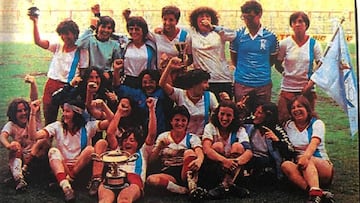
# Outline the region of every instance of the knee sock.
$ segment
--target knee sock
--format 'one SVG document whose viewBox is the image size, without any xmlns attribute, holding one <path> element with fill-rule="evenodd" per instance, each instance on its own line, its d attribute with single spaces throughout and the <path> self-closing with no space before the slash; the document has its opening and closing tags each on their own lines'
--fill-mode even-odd
<svg viewBox="0 0 360 203">
<path fill-rule="evenodd" d="M 19 158 L 15 158 L 14 160 L 9 163 L 10 169 L 14 178 L 16 181 L 22 178 L 23 178 L 22 169 L 22 160 Z"/>
<path fill-rule="evenodd" d="M 174 193 L 182 194 L 186 194 L 188 191 L 188 189 L 184 187 L 178 185 L 170 181 L 169 181 L 167 186 L 166 189 Z"/>
</svg>

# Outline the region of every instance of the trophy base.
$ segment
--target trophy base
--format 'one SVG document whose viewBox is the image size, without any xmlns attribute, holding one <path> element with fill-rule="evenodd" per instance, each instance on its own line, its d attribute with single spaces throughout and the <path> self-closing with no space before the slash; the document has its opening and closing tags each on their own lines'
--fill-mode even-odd
<svg viewBox="0 0 360 203">
<path fill-rule="evenodd" d="M 116 190 L 120 190 L 124 188 L 129 186 L 129 185 L 124 177 L 106 177 L 104 183 L 104 187 L 107 189 Z"/>
</svg>

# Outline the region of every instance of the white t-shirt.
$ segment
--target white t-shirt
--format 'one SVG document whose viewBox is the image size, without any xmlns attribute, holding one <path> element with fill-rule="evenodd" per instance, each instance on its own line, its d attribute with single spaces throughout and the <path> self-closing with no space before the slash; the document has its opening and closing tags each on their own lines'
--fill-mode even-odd
<svg viewBox="0 0 360 203">
<path fill-rule="evenodd" d="M 61 122 L 59 120 L 48 125 L 44 128 L 49 134 L 50 137 L 54 137 L 56 142 L 56 148 L 59 149 L 63 157 L 66 161 L 74 160 L 80 155 L 81 151 L 81 129 L 77 131 L 74 135 L 70 134 L 69 131 L 64 130 L 64 129 Z M 91 139 L 96 133 L 98 129 L 98 125 L 99 121 L 88 121 L 85 126 L 87 138 L 87 146 L 92 145 Z"/>
<path fill-rule="evenodd" d="M 296 150 L 302 154 L 304 153 L 310 142 L 308 133 L 309 131 L 309 127 L 300 132 L 293 121 L 289 121 L 284 127 L 284 129 L 287 133 L 290 141 L 294 146 Z M 322 120 L 317 119 L 312 125 L 312 133 L 309 137 L 315 137 L 319 138 L 321 142 L 320 143 L 317 148 L 315 154 L 320 158 L 327 160 L 329 160 L 325 147 L 325 126 Z"/>
<path fill-rule="evenodd" d="M 202 135 L 202 140 L 208 139 L 208 140 L 212 141 L 212 143 L 218 142 L 222 142 L 224 144 L 225 156 L 229 157 L 228 156 L 230 155 L 231 147 L 231 145 L 234 143 L 231 143 L 232 139 L 232 134 L 231 132 L 226 140 L 222 137 L 220 136 L 219 129 L 212 124 L 213 123 L 208 123 L 205 127 L 203 137 Z M 236 135 L 236 137 L 237 141 L 235 142 L 241 143 L 245 142 L 249 143 L 249 137 L 245 129 L 246 128 L 240 127 L 237 132 Z"/>
<path fill-rule="evenodd" d="M 4 126 L 1 131 L 1 133 L 5 132 L 15 141 L 19 142 L 21 146 L 23 149 L 23 154 L 29 154 L 32 147 L 35 143 L 36 141 L 31 139 L 29 135 L 28 134 L 28 124 L 23 128 L 11 121 L 8 121 Z M 37 119 L 37 128 L 38 130 L 41 126 L 41 124 L 40 119 Z"/>
<path fill-rule="evenodd" d="M 203 133 L 205 125 L 205 106 L 204 95 L 195 105 L 186 95 L 186 90 L 174 87 L 174 93 L 168 96 L 179 106 L 183 105 L 186 107 L 190 114 L 190 118 L 188 126 L 187 131 L 188 132 L 201 136 Z M 218 105 L 218 102 L 215 96 L 212 92 L 208 92 L 210 93 L 210 97 L 209 108 L 210 108 L 209 113 L 215 109 Z M 210 116 L 209 114 L 209 118 L 210 120 Z"/>
<path fill-rule="evenodd" d="M 167 131 L 160 134 L 156 140 L 155 147 L 159 146 L 161 142 L 166 143 L 171 143 L 163 149 L 161 150 L 160 155 L 162 161 L 165 166 L 178 166 L 183 165 L 184 155 L 185 150 L 190 149 L 194 149 L 198 147 L 202 147 L 201 141 L 199 137 L 195 135 L 190 133 L 185 135 L 183 139 L 178 143 L 175 142 L 171 136 L 171 131 Z"/>
<path fill-rule="evenodd" d="M 50 43 L 48 49 L 50 51 L 53 53 L 53 57 L 49 66 L 49 70 L 47 74 L 47 77 L 51 79 L 60 81 L 65 83 L 68 82 L 68 78 L 72 63 L 75 55 L 76 49 L 70 52 L 64 52 L 63 49 L 63 45 L 58 43 Z M 88 68 L 89 64 L 88 50 L 84 49 L 80 49 L 80 58 L 77 67 L 76 71 L 75 76 L 79 75 L 79 68 Z"/>
<path fill-rule="evenodd" d="M 146 69 L 147 69 L 148 55 L 146 45 L 144 44 L 139 48 L 138 48 L 133 44 L 135 43 L 131 43 L 127 46 L 124 58 L 124 71 L 125 75 L 134 76 L 134 77 L 138 77 L 141 72 Z"/>
<path fill-rule="evenodd" d="M 152 38 L 154 42 L 155 41 L 157 48 L 157 57 L 158 67 L 160 67 L 160 61 L 161 55 L 165 53 L 168 57 L 171 57 L 178 56 L 178 52 L 175 46 L 176 43 L 179 43 L 181 33 L 184 32 L 181 28 L 179 32 L 174 39 L 170 41 L 165 35 L 161 34 L 155 34 L 151 33 L 150 36 L 151 40 Z M 189 33 L 187 33 L 185 40 L 185 42 L 188 42 L 189 40 Z"/>
<path fill-rule="evenodd" d="M 203 35 L 196 31 L 192 29 L 190 32 L 191 39 L 190 42 L 190 46 L 193 58 L 193 64 L 195 68 L 201 69 L 210 73 L 211 78 L 209 80 L 210 83 L 228 83 L 233 81 L 233 77 L 228 64 L 226 60 L 224 51 L 225 47 L 225 40 L 221 38 L 220 34 L 213 31 L 207 34 L 208 35 Z"/>
<path fill-rule="evenodd" d="M 284 71 L 282 74 L 283 76 L 281 84 L 281 90 L 289 92 L 301 92 L 303 88 L 308 83 L 309 77 L 308 77 L 310 58 L 310 37 L 305 44 L 300 47 L 298 46 L 291 36 L 290 36 L 279 42 L 279 47 L 278 60 L 283 60 Z M 316 40 L 315 43 L 313 52 L 314 60 L 316 61 L 322 59 L 322 49 L 319 43 Z"/>
</svg>

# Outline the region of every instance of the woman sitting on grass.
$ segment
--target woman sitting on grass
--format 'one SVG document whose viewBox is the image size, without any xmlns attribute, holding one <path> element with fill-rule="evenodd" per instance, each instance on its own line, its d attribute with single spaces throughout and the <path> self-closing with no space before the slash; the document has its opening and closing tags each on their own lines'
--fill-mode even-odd
<svg viewBox="0 0 360 203">
<path fill-rule="evenodd" d="M 189 122 L 190 115 L 185 106 L 177 106 L 172 109 L 170 118 L 171 130 L 160 134 L 156 140 L 155 146 L 151 156 L 151 160 L 160 158 L 162 162 L 162 168 L 160 173 L 149 175 L 146 182 L 150 185 L 165 188 L 172 193 L 184 194 L 190 193 L 190 198 L 199 198 L 204 197 L 204 191 L 197 186 L 198 173 L 202 164 L 204 157 L 200 138 L 196 135 L 186 132 L 187 126 Z"/>
<path fill-rule="evenodd" d="M 31 107 L 29 130 L 29 134 L 32 139 L 50 138 L 54 137 L 56 143 L 55 147 L 50 148 L 48 154 L 50 166 L 58 182 L 64 193 L 66 201 L 72 201 L 76 198 L 74 192 L 70 183 L 91 160 L 91 154 L 95 151 L 91 145 L 91 139 L 97 131 L 104 130 L 108 127 L 110 121 L 114 115 L 102 100 L 93 100 L 92 105 L 102 109 L 107 115 L 106 119 L 101 121 L 85 121 L 84 114 L 85 105 L 80 101 L 73 100 L 68 102 L 63 105 L 63 115 L 61 121 L 57 121 L 50 124 L 36 132 L 34 115 L 39 111 L 39 104 L 32 102 Z"/>
<path fill-rule="evenodd" d="M 240 126 L 239 112 L 235 103 L 229 99 L 221 102 L 214 112 L 211 117 L 211 122 L 206 125 L 204 130 L 204 134 L 202 137 L 203 148 L 207 158 L 209 165 L 203 168 L 205 174 L 204 178 L 211 176 L 211 173 L 218 176 L 213 179 L 218 179 L 219 176 L 223 178 L 220 186 L 210 190 L 209 193 L 210 197 L 214 199 L 223 198 L 226 193 L 230 192 L 235 195 L 241 197 L 249 196 L 249 191 L 244 188 L 238 187 L 234 182 L 242 167 L 244 165 L 251 159 L 252 155 L 248 136 L 244 128 Z M 209 170 L 213 164 L 215 165 L 216 171 Z"/>
<path fill-rule="evenodd" d="M 325 148 L 325 126 L 322 120 L 318 119 L 315 112 L 313 112 L 309 101 L 303 96 L 297 96 L 292 101 L 288 107 L 292 119 L 288 121 L 284 127 L 288 135 L 291 142 L 295 147 L 296 151 L 300 153 L 295 162 L 285 161 L 281 166 L 284 173 L 290 180 L 303 190 L 310 192 L 308 202 L 320 203 L 324 199 L 332 201 L 332 193 L 323 191 L 319 185 L 328 186 L 331 184 L 333 178 L 334 172 L 333 164 L 330 161 Z"/>
<path fill-rule="evenodd" d="M 9 164 L 10 170 L 16 183 L 16 191 L 25 189 L 28 184 L 25 180 L 23 173 L 27 170 L 29 164 L 33 157 L 45 157 L 50 145 L 45 139 L 35 141 L 30 138 L 28 130 L 29 126 L 30 108 L 29 103 L 23 99 L 19 98 L 12 100 L 8 107 L 7 114 L 9 121 L 6 123 L 1 131 L 0 138 L 0 142 L 5 148 L 9 150 Z M 27 75 L 24 81 L 31 84 L 30 91 L 30 98 L 32 102 L 39 103 L 38 98 L 37 85 L 34 77 Z M 38 129 L 41 127 L 40 112 L 34 115 L 36 118 L 36 128 Z M 11 137 L 11 142 L 9 139 Z"/>
</svg>

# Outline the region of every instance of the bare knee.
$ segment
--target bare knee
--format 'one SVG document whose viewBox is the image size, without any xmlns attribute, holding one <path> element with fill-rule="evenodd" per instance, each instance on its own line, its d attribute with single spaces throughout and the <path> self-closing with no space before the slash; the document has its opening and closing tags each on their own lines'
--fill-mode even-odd
<svg viewBox="0 0 360 203">
<path fill-rule="evenodd" d="M 224 154 L 224 144 L 221 142 L 215 142 L 212 146 L 213 149 L 217 152 L 221 154 Z"/>
</svg>

